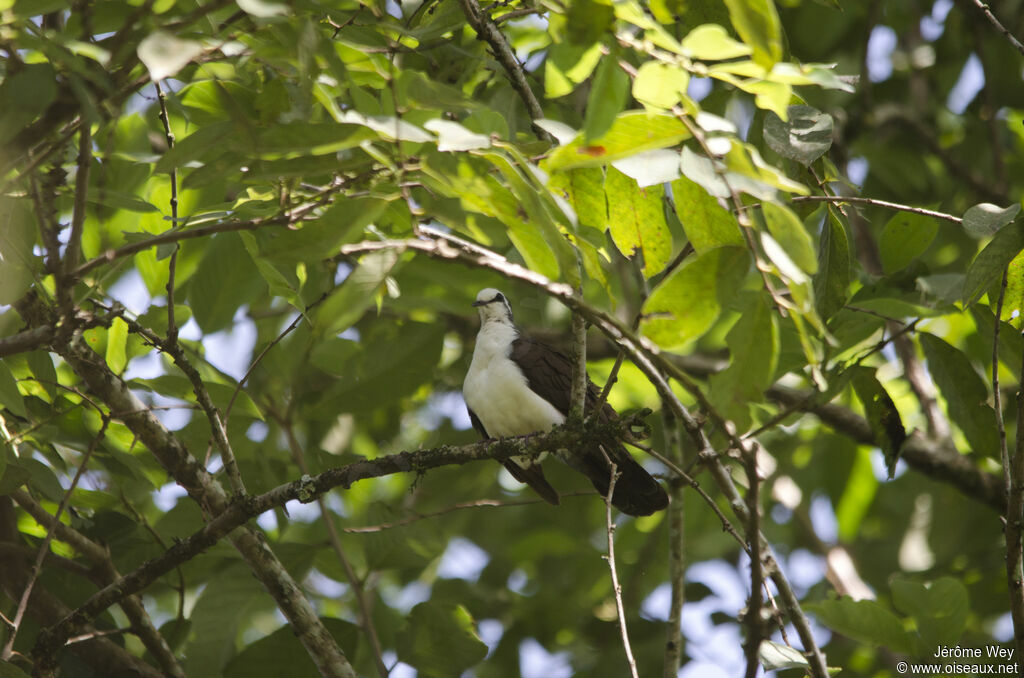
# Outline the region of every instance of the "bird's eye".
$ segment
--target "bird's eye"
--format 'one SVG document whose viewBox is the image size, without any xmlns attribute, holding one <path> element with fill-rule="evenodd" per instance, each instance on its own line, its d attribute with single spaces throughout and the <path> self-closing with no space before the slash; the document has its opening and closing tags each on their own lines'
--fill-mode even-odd
<svg viewBox="0 0 1024 678">
<path fill-rule="evenodd" d="M 505 302 L 505 298 L 502 293 L 498 293 L 495 298 L 494 301 L 498 301 Z"/>
</svg>

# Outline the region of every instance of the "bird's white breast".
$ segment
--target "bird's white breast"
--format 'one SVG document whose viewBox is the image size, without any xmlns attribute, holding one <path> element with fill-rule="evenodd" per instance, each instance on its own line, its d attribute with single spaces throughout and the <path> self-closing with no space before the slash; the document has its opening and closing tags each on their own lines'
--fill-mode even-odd
<svg viewBox="0 0 1024 678">
<path fill-rule="evenodd" d="M 470 368 L 464 382 L 463 393 L 467 406 L 476 414 L 490 437 L 513 436 L 548 430 L 564 421 L 564 416 L 553 406 L 530 389 L 523 373 L 510 358 L 511 344 L 517 335 L 515 328 L 505 323 L 489 322 L 484 324 L 479 333 Z"/>
</svg>

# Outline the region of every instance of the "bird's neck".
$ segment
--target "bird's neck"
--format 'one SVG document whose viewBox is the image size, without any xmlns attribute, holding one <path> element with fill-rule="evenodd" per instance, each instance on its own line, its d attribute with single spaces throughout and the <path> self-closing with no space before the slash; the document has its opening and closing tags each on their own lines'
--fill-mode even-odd
<svg viewBox="0 0 1024 678">
<path fill-rule="evenodd" d="M 519 333 L 515 326 L 511 323 L 499 321 L 490 321 L 483 323 L 478 333 L 472 361 L 482 367 L 495 358 L 505 357 L 509 355 L 512 342 L 518 337 Z"/>
</svg>

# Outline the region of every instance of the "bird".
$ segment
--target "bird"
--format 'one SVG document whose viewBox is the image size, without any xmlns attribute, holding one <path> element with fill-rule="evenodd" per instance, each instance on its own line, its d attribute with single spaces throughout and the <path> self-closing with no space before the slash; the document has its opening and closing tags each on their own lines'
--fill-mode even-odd
<svg viewBox="0 0 1024 678">
<path fill-rule="evenodd" d="M 485 439 L 515 436 L 547 431 L 564 422 L 569 411 L 573 369 L 572 361 L 563 353 L 547 344 L 522 335 L 516 327 L 507 297 L 497 289 L 485 288 L 479 292 L 473 305 L 477 308 L 481 323 L 469 368 L 464 379 L 463 394 L 472 426 Z M 619 474 L 611 501 L 618 510 L 633 516 L 646 516 L 663 509 L 668 505 L 668 496 L 659 483 L 636 461 L 619 440 L 610 436 L 589 448 L 562 452 L 556 456 L 587 477 L 602 496 L 607 496 L 612 462 Z M 559 494 L 546 479 L 539 462 L 508 459 L 502 463 L 515 479 L 528 485 L 549 504 L 559 505 Z M 605 422 L 619 417 L 610 405 L 600 402 L 600 392 L 588 378 L 585 415 L 601 404 L 598 416 Z"/>
</svg>

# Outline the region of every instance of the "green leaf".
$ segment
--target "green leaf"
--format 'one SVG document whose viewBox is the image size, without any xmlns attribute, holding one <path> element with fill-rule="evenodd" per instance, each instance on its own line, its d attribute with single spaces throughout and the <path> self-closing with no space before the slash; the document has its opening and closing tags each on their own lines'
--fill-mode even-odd
<svg viewBox="0 0 1024 678">
<path fill-rule="evenodd" d="M 804 606 L 828 627 L 853 640 L 875 646 L 885 647 L 896 652 L 908 654 L 915 650 L 916 645 L 913 637 L 904 630 L 898 617 L 876 601 L 868 600 L 854 601 L 846 596 L 838 600 L 831 600 Z"/>
<path fill-rule="evenodd" d="M 829 216 L 825 221 L 819 243 L 818 256 L 818 272 L 813 279 L 813 288 L 818 314 L 823 320 L 827 320 L 845 305 L 850 281 L 850 259 L 849 246 L 846 231 L 842 224 L 829 211 Z"/>
<path fill-rule="evenodd" d="M 749 265 L 749 254 L 745 248 L 724 246 L 691 257 L 656 287 L 643 306 L 642 333 L 664 349 L 679 348 L 704 334 L 714 323 L 722 308 L 722 300 L 730 298 L 736 292 L 746 275 Z"/>
<path fill-rule="evenodd" d="M 399 633 L 396 647 L 399 659 L 415 668 L 426 676 L 441 678 L 458 675 L 483 660 L 487 653 L 487 647 L 477 636 L 471 615 L 462 605 L 429 601 L 415 606 L 409 615 L 407 625 Z"/>
<path fill-rule="evenodd" d="M 630 86 L 630 78 L 619 65 L 617 51 L 613 49 L 611 53 L 603 57 L 597 67 L 587 104 L 584 120 L 583 131 L 584 137 L 591 142 L 604 136 L 611 128 L 617 117 L 625 106 Z"/>
<path fill-rule="evenodd" d="M 950 577 L 943 577 L 927 585 L 904 578 L 895 578 L 891 584 L 893 605 L 900 611 L 914 619 L 925 648 L 956 645 L 966 628 L 968 616 L 970 611 L 967 591 L 962 582 Z"/>
<path fill-rule="evenodd" d="M 765 68 L 769 68 L 782 59 L 782 35 L 780 22 L 773 0 L 725 0 L 732 24 L 743 41 L 752 48 L 754 60 Z"/>
<path fill-rule="evenodd" d="M 27 417 L 27 412 L 25 408 L 23 397 L 18 388 L 17 382 L 7 364 L 0 362 L 0 405 L 2 405 L 8 410 L 18 416 L 23 417 Z"/>
<path fill-rule="evenodd" d="M 964 304 L 968 306 L 978 301 L 992 285 L 999 281 L 1010 262 L 1024 249 L 1024 221 L 1016 223 L 1011 223 L 1001 228 L 985 248 L 979 253 L 970 266 L 964 283 L 963 296 Z"/>
<path fill-rule="evenodd" d="M 581 167 L 599 166 L 646 151 L 673 146 L 691 136 L 684 124 L 673 115 L 665 114 L 652 114 L 641 111 L 630 111 L 619 115 L 602 138 L 585 140 L 582 134 L 571 142 L 554 150 L 549 157 L 545 166 L 548 171 Z"/>
<path fill-rule="evenodd" d="M 864 366 L 852 367 L 852 385 L 865 410 L 866 415 L 875 438 L 885 457 L 889 480 L 893 478 L 896 465 L 902 445 L 907 437 L 900 415 L 892 399 L 877 378 L 874 369 Z"/>
<path fill-rule="evenodd" d="M 37 350 L 26 353 L 26 358 L 30 369 L 33 375 L 39 382 L 51 399 L 56 396 L 58 383 L 58 379 L 52 358 L 49 352 L 44 350 Z"/>
<path fill-rule="evenodd" d="M 906 212 L 898 212 L 885 224 L 879 242 L 879 248 L 884 272 L 888 274 L 905 268 L 908 264 L 927 250 L 938 232 L 938 223 L 934 218 L 924 215 Z"/>
<path fill-rule="evenodd" d="M 297 638 L 291 626 L 286 624 L 269 635 L 262 637 L 248 645 L 228 663 L 224 670 L 224 678 L 278 678 L 285 675 L 291 678 L 317 678 L 321 675 L 305 649 Z M 335 618 L 321 618 L 322 623 L 349 658 L 355 658 L 360 634 L 359 628 L 355 624 Z"/>
<path fill-rule="evenodd" d="M 878 489 L 879 484 L 873 469 L 871 459 L 872 452 L 865 447 L 859 447 L 855 452 L 854 461 L 844 484 L 843 492 L 836 506 L 836 518 L 839 529 L 839 538 L 845 542 L 853 542 L 860 533 L 861 525 L 870 508 Z"/>
<path fill-rule="evenodd" d="M 686 94 L 689 82 L 689 73 L 676 65 L 662 63 L 651 60 L 641 65 L 633 82 L 632 89 L 633 97 L 649 109 L 662 110 L 670 109 L 681 101 Z"/>
<path fill-rule="evenodd" d="M 782 205 L 771 202 L 764 202 L 762 206 L 762 213 L 769 232 L 775 241 L 781 246 L 792 261 L 806 273 L 813 274 L 818 271 L 818 264 L 813 243 L 809 234 L 804 225 L 792 210 Z"/>
<path fill-rule="evenodd" d="M 0 86 L 0 143 L 4 143 L 20 132 L 47 109 L 57 96 L 56 73 L 49 63 L 24 64 L 20 69 L 7 71 L 4 79 Z"/>
<path fill-rule="evenodd" d="M 676 213 L 690 242 L 698 253 L 724 245 L 745 245 L 737 219 L 727 210 L 720 205 L 717 199 L 693 181 L 686 177 L 681 177 L 671 183 L 673 202 Z"/>
<path fill-rule="evenodd" d="M 108 366 L 114 374 L 121 374 L 127 364 L 126 351 L 126 345 L 128 334 L 128 327 L 124 320 L 120 318 L 114 318 L 108 331 L 107 336 L 106 354 L 105 358 Z"/>
<path fill-rule="evenodd" d="M 341 285 L 320 306 L 316 312 L 314 326 L 320 335 L 335 335 L 345 330 L 361 318 L 364 312 L 374 304 L 376 294 L 398 261 L 400 252 L 396 250 L 383 250 L 363 255 L 358 264 Z"/>
<path fill-rule="evenodd" d="M 237 634 L 243 623 L 249 621 L 255 614 L 272 609 L 272 601 L 266 596 L 262 585 L 242 566 L 234 565 L 210 580 L 197 601 L 190 617 L 192 624 L 191 638 L 183 653 L 187 659 L 184 667 L 188 676 L 196 678 L 209 678 L 222 675 L 224 667 L 235 653 Z"/>
<path fill-rule="evenodd" d="M 628 258 L 642 252 L 644 275 L 649 278 L 664 269 L 670 260 L 672 252 L 672 240 L 665 218 L 663 206 L 664 189 L 660 185 L 643 188 L 638 187 L 636 181 L 613 168 L 608 168 L 605 183 L 609 211 L 608 220 L 613 240 L 621 253 Z"/>
<path fill-rule="evenodd" d="M 608 209 L 604 185 L 604 172 L 599 168 L 579 168 L 571 170 L 555 172 L 550 175 L 548 185 L 549 189 L 559 194 L 571 205 L 575 212 L 580 225 L 594 230 L 602 234 L 595 240 L 595 244 L 604 245 L 603 233 L 608 227 Z M 589 236 L 585 233 L 580 233 L 584 238 Z"/>
<path fill-rule="evenodd" d="M 929 370 L 947 405 L 949 417 L 963 432 L 973 454 L 998 457 L 998 445 L 995 412 L 988 403 L 988 388 L 965 354 L 933 334 L 923 332 L 918 335 L 928 363 Z"/>
<path fill-rule="evenodd" d="M 448 151 L 464 151 L 488 148 L 492 145 L 489 136 L 478 134 L 455 122 L 438 118 L 425 122 L 424 128 L 438 135 L 438 150 L 443 152 Z"/>
<path fill-rule="evenodd" d="M 573 45 L 567 41 L 552 46 L 545 62 L 545 97 L 550 99 L 567 95 L 590 76 L 602 58 L 601 43 L 595 42 L 588 46 Z"/>
<path fill-rule="evenodd" d="M 36 258 L 33 252 L 37 232 L 34 223 L 34 217 L 28 209 L 26 201 L 12 199 L 0 194 L 0 304 L 12 304 L 24 295 L 33 283 Z"/>
<path fill-rule="evenodd" d="M 1001 316 L 1000 320 L 1009 321 L 1018 331 L 1024 324 L 1024 251 L 1011 261 L 1007 269 L 1007 285 L 1005 290 Z M 990 297 L 994 310 L 996 301 Z M 1016 370 L 1013 374 L 1018 374 L 1020 370 Z M 979 307 L 974 305 L 971 310 Z"/>
<path fill-rule="evenodd" d="M 753 51 L 750 46 L 732 38 L 722 26 L 717 24 L 703 24 L 693 29 L 682 41 L 682 48 L 690 58 L 705 60 L 726 60 L 750 55 Z"/>
<path fill-rule="evenodd" d="M 788 121 L 784 121 L 771 110 L 764 117 L 764 138 L 769 147 L 780 155 L 808 166 L 828 151 L 832 143 L 833 123 L 831 116 L 807 105 L 796 105 L 787 107 Z"/>
<path fill-rule="evenodd" d="M 735 423 L 737 432 L 744 432 L 751 426 L 750 405 L 763 401 L 764 391 L 772 382 L 777 364 L 780 346 L 778 325 L 772 306 L 762 293 L 750 293 L 740 306 L 740 316 L 727 335 L 726 342 L 729 348 L 730 362 L 726 369 L 709 377 L 709 395 L 712 402 L 725 417 Z"/>
<path fill-rule="evenodd" d="M 981 203 L 970 208 L 963 214 L 963 226 L 967 232 L 976 237 L 989 237 L 993 235 L 1000 229 L 1013 221 L 1021 209 L 1021 204 L 1013 204 L 1006 208 L 1001 208 L 990 203 Z"/>
<path fill-rule="evenodd" d="M 24 672 L 21 668 L 5 660 L 0 659 L 0 678 L 28 678 L 29 674 Z"/>
<path fill-rule="evenodd" d="M 206 333 L 216 332 L 230 327 L 236 312 L 243 306 L 251 302 L 265 287 L 262 277 L 237 233 L 222 233 L 207 241 L 206 251 L 188 285 L 188 301 L 198 326 Z"/>
</svg>

